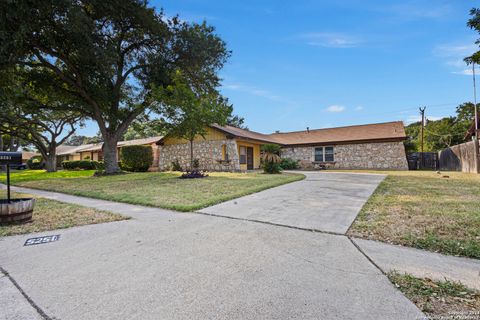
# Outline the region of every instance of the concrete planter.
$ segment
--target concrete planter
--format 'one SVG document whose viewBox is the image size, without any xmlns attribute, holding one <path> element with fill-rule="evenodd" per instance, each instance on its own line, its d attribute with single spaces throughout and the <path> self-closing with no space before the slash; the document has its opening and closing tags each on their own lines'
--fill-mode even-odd
<svg viewBox="0 0 480 320">
<path fill-rule="evenodd" d="M 22 198 L 20 199 L 13 199 L 9 202 L 5 199 L 0 200 L 0 225 L 19 223 L 27 222 L 31 220 L 34 207 L 35 203 L 35 199 L 31 198 Z"/>
</svg>

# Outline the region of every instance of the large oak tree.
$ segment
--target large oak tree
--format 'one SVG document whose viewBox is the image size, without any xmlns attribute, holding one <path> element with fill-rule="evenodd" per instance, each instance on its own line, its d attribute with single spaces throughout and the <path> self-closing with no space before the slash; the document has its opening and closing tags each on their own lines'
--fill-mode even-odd
<svg viewBox="0 0 480 320">
<path fill-rule="evenodd" d="M 117 163 L 117 142 L 135 118 L 152 107 L 162 103 L 152 96 L 152 89 L 169 85 L 173 74 L 179 70 L 184 74 L 191 86 L 200 92 L 215 92 L 219 83 L 218 70 L 222 67 L 229 55 L 224 42 L 215 34 L 214 28 L 205 24 L 186 23 L 176 17 L 170 18 L 148 6 L 147 1 L 133 0 L 27 0 L 21 1 L 5 0 L 0 2 L 0 69 L 15 66 L 26 66 L 29 71 L 27 75 L 34 82 L 45 83 L 80 99 L 86 103 L 69 107 L 71 111 L 77 111 L 97 122 L 104 141 L 103 149 L 106 173 L 114 173 L 120 170 Z"/>
</svg>

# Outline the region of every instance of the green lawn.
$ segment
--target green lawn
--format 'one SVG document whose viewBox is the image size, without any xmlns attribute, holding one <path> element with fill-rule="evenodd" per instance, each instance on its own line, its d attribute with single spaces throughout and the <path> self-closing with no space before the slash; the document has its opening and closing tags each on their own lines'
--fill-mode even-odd
<svg viewBox="0 0 480 320">
<path fill-rule="evenodd" d="M 73 178 L 88 177 L 92 177 L 95 171 L 96 170 L 90 170 L 66 171 L 62 170 L 55 172 L 48 173 L 44 170 L 13 170 L 11 173 L 11 180 L 12 184 L 19 183 L 25 181 L 40 180 L 62 178 Z M 4 172 L 0 172 L 0 183 L 6 183 L 6 176 Z"/>
<path fill-rule="evenodd" d="M 0 237 L 5 236 L 29 233 L 45 231 L 83 225 L 123 220 L 129 218 L 116 214 L 76 205 L 64 203 L 52 200 L 36 197 L 37 200 L 35 205 L 31 222 L 19 224 L 13 224 L 4 226 L 0 226 Z M 13 197 L 31 197 L 30 195 L 14 193 Z M 0 198 L 6 198 L 6 190 L 0 190 Z"/>
<path fill-rule="evenodd" d="M 378 173 L 384 173 L 388 175 L 364 206 L 348 233 L 348 235 L 378 240 L 454 255 L 465 256 L 480 259 L 480 175 L 455 172 L 444 172 L 440 174 L 430 171 L 368 171 Z"/>
<path fill-rule="evenodd" d="M 269 175 L 261 173 L 210 173 L 208 178 L 194 179 L 179 179 L 179 172 L 152 173 L 131 173 L 120 175 L 97 177 L 91 177 L 91 172 L 83 171 L 73 171 L 80 176 L 65 178 L 50 176 L 52 174 L 33 172 L 30 179 L 27 172 L 13 175 L 12 181 L 16 185 L 53 191 L 57 191 L 75 195 L 164 208 L 182 211 L 192 211 L 235 198 L 287 183 L 303 179 L 304 175 L 296 174 L 283 174 Z M 57 175 L 70 174 L 70 172 L 61 172 Z M 88 173 L 89 177 L 85 177 Z"/>
</svg>

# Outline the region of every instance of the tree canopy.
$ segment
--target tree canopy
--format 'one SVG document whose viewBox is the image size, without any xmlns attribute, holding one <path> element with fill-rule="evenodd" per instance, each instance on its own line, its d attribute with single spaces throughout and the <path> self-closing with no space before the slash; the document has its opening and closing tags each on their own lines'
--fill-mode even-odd
<svg viewBox="0 0 480 320">
<path fill-rule="evenodd" d="M 136 0 L 37 0 L 21 1 L 5 0 L 0 3 L 0 36 L 2 43 L 0 50 L 0 68 L 25 67 L 27 81 L 54 88 L 84 102 L 78 105 L 58 106 L 61 110 L 76 111 L 97 122 L 104 141 L 104 154 L 106 173 L 114 173 L 119 171 L 116 152 L 117 141 L 126 131 L 132 121 L 147 110 L 163 102 L 152 96 L 152 89 L 172 85 L 172 75 L 180 70 L 191 87 L 200 92 L 215 92 L 220 80 L 217 74 L 229 55 L 224 42 L 215 34 L 214 28 L 206 24 L 187 23 L 176 17 L 169 17 L 149 6 L 146 1 Z"/>
<path fill-rule="evenodd" d="M 424 130 L 424 151 L 439 151 L 451 146 L 465 142 L 464 139 L 469 128 L 471 126 L 474 113 L 474 107 L 473 103 L 468 102 L 460 105 L 456 108 L 456 116 L 447 117 L 437 120 L 429 120 L 427 119 Z M 421 142 L 420 133 L 421 122 L 415 122 L 405 127 L 408 139 L 405 143 L 408 152 L 417 152 L 421 150 L 420 145 Z M 480 108 L 480 104 L 476 104 L 478 108 Z"/>
<path fill-rule="evenodd" d="M 193 142 L 196 136 L 201 136 L 205 137 L 209 125 L 214 124 L 225 125 L 227 120 L 231 115 L 232 107 L 225 98 L 215 92 L 201 93 L 195 92 L 189 85 L 181 73 L 177 73 L 173 84 L 158 90 L 157 94 L 165 103 L 162 107 L 162 113 L 169 120 L 163 124 L 167 130 L 168 135 L 185 139 L 190 142 L 191 152 L 191 168 L 193 168 Z"/>
</svg>

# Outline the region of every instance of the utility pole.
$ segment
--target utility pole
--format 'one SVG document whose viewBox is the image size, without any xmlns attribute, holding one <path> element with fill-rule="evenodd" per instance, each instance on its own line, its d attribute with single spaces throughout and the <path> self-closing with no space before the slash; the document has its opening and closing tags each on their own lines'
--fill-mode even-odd
<svg viewBox="0 0 480 320">
<path fill-rule="evenodd" d="M 475 130 L 474 134 L 477 139 L 478 139 L 477 133 L 478 131 L 478 115 L 476 93 L 476 86 L 475 67 L 475 62 L 472 62 L 472 66 L 473 82 L 474 100 L 474 122 L 475 122 L 474 126 Z"/>
<path fill-rule="evenodd" d="M 421 162 L 420 164 L 421 170 L 424 166 L 424 153 L 423 155 L 424 149 L 424 127 L 425 115 L 425 111 L 426 107 L 420 107 L 419 110 L 421 114 Z"/>
</svg>

